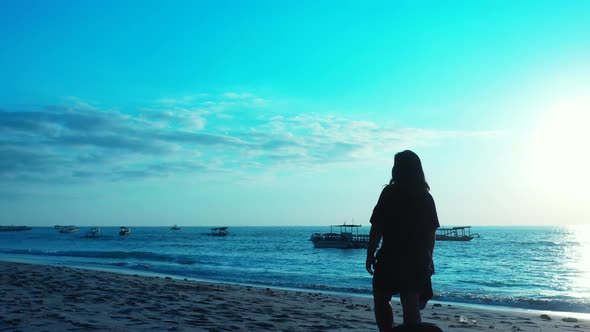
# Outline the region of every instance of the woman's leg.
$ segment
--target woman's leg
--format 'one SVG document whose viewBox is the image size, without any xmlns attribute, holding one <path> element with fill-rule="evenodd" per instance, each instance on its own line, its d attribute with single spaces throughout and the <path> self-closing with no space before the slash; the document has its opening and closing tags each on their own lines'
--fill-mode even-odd
<svg viewBox="0 0 590 332">
<path fill-rule="evenodd" d="M 374 290 L 373 292 L 374 304 L 375 318 L 380 332 L 390 331 L 393 326 L 393 313 L 392 308 L 390 303 L 391 299 L 391 295 L 388 295 L 382 292 Z"/>
<path fill-rule="evenodd" d="M 419 293 L 413 292 L 400 292 L 400 298 L 401 302 L 403 311 L 404 325 L 412 325 L 416 324 L 421 323 L 421 319 L 419 309 Z"/>
</svg>

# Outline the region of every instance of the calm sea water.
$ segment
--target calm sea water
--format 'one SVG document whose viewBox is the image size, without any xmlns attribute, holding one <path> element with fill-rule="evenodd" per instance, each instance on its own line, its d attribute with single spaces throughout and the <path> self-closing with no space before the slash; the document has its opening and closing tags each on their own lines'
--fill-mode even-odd
<svg viewBox="0 0 590 332">
<path fill-rule="evenodd" d="M 103 238 L 92 239 L 80 238 L 89 228 L 81 228 L 79 233 L 61 234 L 52 228 L 36 228 L 27 232 L 0 232 L 0 259 L 14 259 L 31 262 L 100 268 L 112 268 L 130 271 L 160 273 L 182 277 L 283 287 L 365 294 L 371 294 L 371 278 L 364 269 L 365 250 L 315 249 L 309 240 L 311 233 L 328 231 L 330 227 L 231 227 L 228 237 L 212 237 L 207 235 L 209 229 L 200 227 L 183 227 L 179 232 L 162 227 L 134 227 L 130 236 L 119 236 L 116 227 L 102 227 Z M 533 309 L 590 313 L 590 227 L 474 227 L 473 231 L 480 233 L 483 237 L 469 242 L 437 242 L 435 252 L 436 274 L 433 278 L 435 298 L 442 301 L 509 306 Z"/>
</svg>

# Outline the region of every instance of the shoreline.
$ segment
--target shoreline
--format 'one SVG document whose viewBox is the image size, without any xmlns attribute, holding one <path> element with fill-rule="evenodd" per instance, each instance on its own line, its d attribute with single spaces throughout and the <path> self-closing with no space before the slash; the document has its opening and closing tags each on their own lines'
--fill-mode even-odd
<svg viewBox="0 0 590 332">
<path fill-rule="evenodd" d="M 9 262 L 23 264 L 52 266 L 103 272 L 127 275 L 136 275 L 145 277 L 160 278 L 171 278 L 175 280 L 180 280 L 207 283 L 248 287 L 263 288 L 268 288 L 280 291 L 290 291 L 310 293 L 317 293 L 345 297 L 357 297 L 372 300 L 372 295 L 368 294 L 323 290 L 309 289 L 258 284 L 227 281 L 192 277 L 139 270 L 127 269 L 112 267 L 104 267 L 64 264 L 60 262 L 54 264 L 47 262 L 39 262 L 32 260 L 13 258 L 0 258 L 0 263 Z M 444 306 L 449 305 L 477 309 L 503 312 L 507 311 L 539 315 L 543 314 L 560 317 L 571 317 L 590 321 L 590 313 L 565 311 L 536 309 L 498 305 L 460 302 L 433 299 L 428 302 L 428 305 L 437 304 Z M 392 301 L 399 302 L 399 296 L 394 296 Z"/>
<path fill-rule="evenodd" d="M 0 325 L 18 330 L 42 331 L 76 329 L 102 331 L 170 330 L 177 331 L 325 331 L 376 331 L 370 297 L 297 290 L 285 290 L 261 286 L 252 286 L 155 276 L 148 276 L 61 266 L 0 261 L 0 296 L 4 299 L 0 305 Z M 436 324 L 447 332 L 456 328 L 501 331 L 564 331 L 590 331 L 590 320 L 577 318 L 557 312 L 546 313 L 551 320 L 541 318 L 540 311 L 505 310 L 441 303 L 433 300 L 421 314 L 425 322 Z M 396 324 L 401 323 L 401 308 L 398 301 L 393 301 Z"/>
</svg>

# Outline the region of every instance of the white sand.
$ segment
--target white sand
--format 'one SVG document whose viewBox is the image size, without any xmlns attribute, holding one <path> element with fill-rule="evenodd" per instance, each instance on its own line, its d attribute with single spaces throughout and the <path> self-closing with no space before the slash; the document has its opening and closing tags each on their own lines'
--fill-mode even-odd
<svg viewBox="0 0 590 332">
<path fill-rule="evenodd" d="M 220 284 L 114 273 L 62 267 L 5 262 L 0 262 L 0 331 L 377 331 L 373 316 L 371 299 L 362 297 L 342 296 L 308 292 L 289 291 L 266 288 Z M 423 321 L 437 324 L 445 331 L 485 330 L 490 331 L 590 331 L 590 321 L 583 319 L 569 322 L 562 320 L 568 317 L 555 313 L 549 313 L 551 320 L 542 319 L 539 312 L 523 312 L 511 310 L 492 310 L 483 308 L 442 304 L 429 305 L 422 313 Z M 396 323 L 401 323 L 401 310 L 399 304 L 394 303 Z"/>
</svg>

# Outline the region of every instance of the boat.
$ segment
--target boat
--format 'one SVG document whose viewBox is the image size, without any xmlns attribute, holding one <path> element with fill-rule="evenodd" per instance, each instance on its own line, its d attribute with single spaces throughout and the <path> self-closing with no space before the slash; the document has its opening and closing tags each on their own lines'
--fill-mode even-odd
<svg viewBox="0 0 590 332">
<path fill-rule="evenodd" d="M 226 236 L 230 233 L 227 230 L 228 227 L 217 227 L 215 228 L 211 228 L 211 232 L 208 234 L 211 236 Z"/>
<path fill-rule="evenodd" d="M 119 235 L 124 236 L 129 235 L 131 232 L 130 228 L 126 227 L 120 227 L 120 230 Z"/>
<path fill-rule="evenodd" d="M 28 231 L 32 230 L 32 227 L 24 226 L 0 226 L 0 232 L 4 232 L 19 231 Z"/>
<path fill-rule="evenodd" d="M 436 231 L 436 241 L 470 241 L 474 238 L 478 238 L 481 236 L 477 233 L 471 233 L 471 226 L 460 226 L 456 227 L 448 227 L 438 228 Z"/>
<path fill-rule="evenodd" d="M 57 229 L 59 233 L 71 233 L 78 232 L 79 230 L 79 228 L 73 225 L 68 225 L 66 226 L 60 226 Z"/>
<path fill-rule="evenodd" d="M 330 225 L 330 233 L 313 233 L 310 239 L 313 243 L 315 248 L 330 248 L 347 249 L 368 248 L 369 240 L 369 234 L 359 234 L 358 229 L 362 226 L 359 224 L 347 224 L 345 223 L 340 225 Z M 334 232 L 334 228 L 338 228 L 340 232 Z"/>
<path fill-rule="evenodd" d="M 176 226 L 178 225 L 173 225 L 175 226 L 170 227 L 170 230 L 180 230 L 180 227 Z"/>
<path fill-rule="evenodd" d="M 86 234 L 81 237 L 86 238 L 97 238 L 101 236 L 100 229 L 99 227 L 92 227 Z"/>
</svg>

